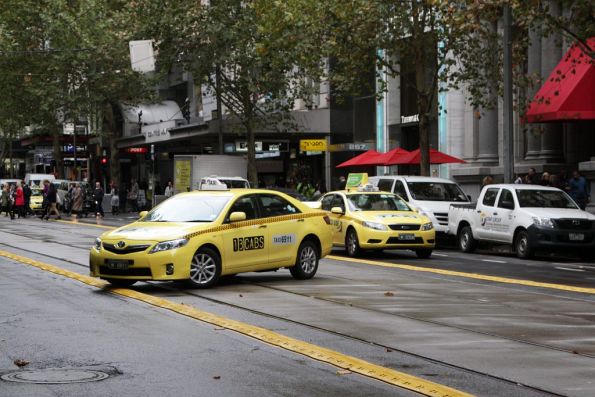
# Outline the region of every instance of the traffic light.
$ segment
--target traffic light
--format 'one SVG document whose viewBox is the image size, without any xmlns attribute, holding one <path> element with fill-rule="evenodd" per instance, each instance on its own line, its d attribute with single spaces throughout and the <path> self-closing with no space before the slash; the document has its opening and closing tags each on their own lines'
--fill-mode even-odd
<svg viewBox="0 0 595 397">
<path fill-rule="evenodd" d="M 102 166 L 106 166 L 108 162 L 108 161 L 107 157 L 103 156 L 105 157 L 101 157 L 100 162 Z"/>
</svg>

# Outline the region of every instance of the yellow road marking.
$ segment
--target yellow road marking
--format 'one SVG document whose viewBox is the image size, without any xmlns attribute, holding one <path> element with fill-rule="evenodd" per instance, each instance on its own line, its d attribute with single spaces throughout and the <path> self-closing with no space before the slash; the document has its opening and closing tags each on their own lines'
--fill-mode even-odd
<svg viewBox="0 0 595 397">
<path fill-rule="evenodd" d="M 73 221 L 59 220 L 55 220 L 55 222 L 65 223 L 68 224 L 81 225 L 95 227 L 107 229 L 112 230 L 117 228 L 117 227 L 95 224 L 83 222 Z"/>
<path fill-rule="evenodd" d="M 173 302 L 129 289 L 119 288 L 110 288 L 106 290 L 114 294 L 127 297 L 178 313 L 182 315 L 245 335 L 277 347 L 300 354 L 361 375 L 379 380 L 392 385 L 417 392 L 422 395 L 433 397 L 471 397 L 473 395 L 388 368 L 373 364 L 367 361 L 296 339 L 259 327 L 233 320 L 200 310 L 190 306 Z M 109 284 L 101 280 L 63 269 L 59 267 L 5 251 L 0 250 L 0 256 L 56 274 L 64 276 L 98 288 L 105 288 Z"/>
<path fill-rule="evenodd" d="M 567 291 L 588 294 L 595 294 L 595 288 L 578 287 L 560 284 L 537 282 L 528 280 L 507 278 L 501 277 L 455 271 L 422 267 L 402 264 L 397 264 L 385 262 L 362 259 L 357 259 L 330 255 L 325 258 L 339 261 L 352 262 L 356 263 L 382 267 L 397 268 L 407 270 L 453 276 L 501 283 L 512 284 L 534 287 Z"/>
</svg>

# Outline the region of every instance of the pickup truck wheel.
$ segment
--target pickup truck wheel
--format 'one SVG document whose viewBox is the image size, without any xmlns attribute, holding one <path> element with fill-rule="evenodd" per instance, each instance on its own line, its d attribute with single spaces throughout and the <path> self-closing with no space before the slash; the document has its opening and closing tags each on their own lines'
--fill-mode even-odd
<svg viewBox="0 0 595 397">
<path fill-rule="evenodd" d="M 528 259 L 532 257 L 534 253 L 534 251 L 529 242 L 529 238 L 527 232 L 523 230 L 518 233 L 515 240 L 515 249 L 517 256 L 522 259 Z"/>
<path fill-rule="evenodd" d="M 476 249 L 477 245 L 477 241 L 473 237 L 472 231 L 470 226 L 464 226 L 459 233 L 459 237 L 458 238 L 461 251 L 468 253 L 472 252 Z"/>
<path fill-rule="evenodd" d="M 416 250 L 415 250 L 417 257 L 421 259 L 425 259 L 430 258 L 430 257 L 432 253 L 432 249 L 418 249 Z"/>
<path fill-rule="evenodd" d="M 350 228 L 347 233 L 345 243 L 345 247 L 347 255 L 351 257 L 355 257 L 359 255 L 361 251 L 357 234 L 356 230 Z"/>
</svg>

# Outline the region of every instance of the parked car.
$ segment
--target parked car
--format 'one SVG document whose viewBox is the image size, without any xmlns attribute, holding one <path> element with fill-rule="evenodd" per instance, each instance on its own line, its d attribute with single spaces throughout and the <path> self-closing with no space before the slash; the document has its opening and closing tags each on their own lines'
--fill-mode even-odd
<svg viewBox="0 0 595 397">
<path fill-rule="evenodd" d="M 482 189 L 477 203 L 451 205 L 449 212 L 449 233 L 457 236 L 460 248 L 463 252 L 472 252 L 480 242 L 501 243 L 511 244 L 518 257 L 529 258 L 538 250 L 556 251 L 563 250 L 572 250 L 580 255 L 583 259 L 592 260 L 595 255 L 595 216 L 580 209 L 572 199 L 563 191 L 556 188 L 532 185 L 508 184 L 487 185 Z"/>
</svg>

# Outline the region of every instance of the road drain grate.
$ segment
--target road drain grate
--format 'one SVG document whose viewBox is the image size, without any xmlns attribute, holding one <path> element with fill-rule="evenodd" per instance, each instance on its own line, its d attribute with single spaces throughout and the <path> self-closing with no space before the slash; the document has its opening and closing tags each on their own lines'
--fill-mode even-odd
<svg viewBox="0 0 595 397">
<path fill-rule="evenodd" d="M 109 374 L 101 371 L 84 369 L 75 369 L 54 368 L 50 369 L 26 370 L 9 373 L 1 376 L 0 377 L 1 380 L 12 382 L 42 384 L 61 384 L 80 383 L 97 381 L 105 379 L 109 377 Z"/>
</svg>

